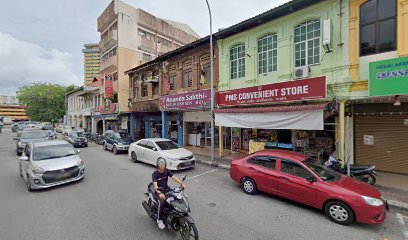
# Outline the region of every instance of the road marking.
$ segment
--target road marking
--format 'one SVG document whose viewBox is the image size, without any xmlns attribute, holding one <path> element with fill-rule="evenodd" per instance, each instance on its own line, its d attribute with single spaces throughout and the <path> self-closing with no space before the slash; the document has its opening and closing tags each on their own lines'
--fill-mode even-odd
<svg viewBox="0 0 408 240">
<path fill-rule="evenodd" d="M 191 177 L 186 178 L 188 179 L 188 180 L 199 177 L 206 174 L 216 171 L 218 169 L 215 169 L 208 171 Z"/>
<path fill-rule="evenodd" d="M 396 217 L 400 224 L 403 226 L 405 225 L 405 222 L 402 215 L 400 213 L 396 213 Z"/>
</svg>

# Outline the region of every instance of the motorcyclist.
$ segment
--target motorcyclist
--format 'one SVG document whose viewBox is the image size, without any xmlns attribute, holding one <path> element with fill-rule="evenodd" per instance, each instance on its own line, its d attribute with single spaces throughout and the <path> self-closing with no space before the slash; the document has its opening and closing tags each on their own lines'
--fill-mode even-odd
<svg viewBox="0 0 408 240">
<path fill-rule="evenodd" d="M 166 228 L 163 222 L 163 217 L 162 215 L 165 204 L 166 197 L 165 194 L 172 190 L 168 185 L 168 177 L 172 178 L 175 182 L 179 184 L 185 189 L 187 188 L 185 184 L 175 176 L 174 176 L 172 172 L 166 168 L 166 161 L 163 159 L 158 159 L 157 162 L 157 170 L 153 172 L 152 177 L 153 184 L 155 192 L 155 197 L 159 204 L 158 207 L 158 217 L 157 222 L 158 226 L 161 230 L 162 229 Z"/>
</svg>

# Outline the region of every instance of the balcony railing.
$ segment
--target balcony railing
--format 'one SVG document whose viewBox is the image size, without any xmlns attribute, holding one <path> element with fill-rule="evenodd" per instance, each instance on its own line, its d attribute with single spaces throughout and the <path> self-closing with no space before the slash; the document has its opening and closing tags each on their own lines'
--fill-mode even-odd
<svg viewBox="0 0 408 240">
<path fill-rule="evenodd" d="M 108 58 L 104 61 L 100 63 L 100 71 L 102 71 L 112 66 L 117 67 L 117 56 L 115 55 L 116 56 L 112 56 Z"/>
</svg>

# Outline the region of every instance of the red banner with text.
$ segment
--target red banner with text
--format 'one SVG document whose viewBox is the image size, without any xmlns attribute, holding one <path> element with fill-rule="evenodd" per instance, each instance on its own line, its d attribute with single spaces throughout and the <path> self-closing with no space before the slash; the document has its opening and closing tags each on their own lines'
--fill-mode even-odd
<svg viewBox="0 0 408 240">
<path fill-rule="evenodd" d="M 304 79 L 264 85 L 252 87 L 231 90 L 216 92 L 216 102 L 218 106 L 232 106 L 247 105 L 267 103 L 278 102 L 303 101 L 308 100 L 326 99 L 326 76 L 313 78 Z"/>
<path fill-rule="evenodd" d="M 112 74 L 106 74 L 104 75 L 105 93 L 105 99 L 107 99 L 113 96 L 113 85 Z"/>
</svg>

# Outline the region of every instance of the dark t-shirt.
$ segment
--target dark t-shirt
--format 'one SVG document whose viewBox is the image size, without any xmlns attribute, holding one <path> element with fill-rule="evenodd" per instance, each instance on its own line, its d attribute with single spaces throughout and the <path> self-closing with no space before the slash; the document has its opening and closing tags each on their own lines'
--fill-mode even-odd
<svg viewBox="0 0 408 240">
<path fill-rule="evenodd" d="M 157 170 L 153 172 L 152 177 L 152 181 L 157 183 L 159 190 L 163 190 L 169 188 L 168 183 L 168 177 L 172 177 L 173 175 L 173 173 L 169 170 L 167 169 L 162 173 Z"/>
</svg>

